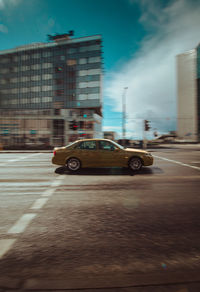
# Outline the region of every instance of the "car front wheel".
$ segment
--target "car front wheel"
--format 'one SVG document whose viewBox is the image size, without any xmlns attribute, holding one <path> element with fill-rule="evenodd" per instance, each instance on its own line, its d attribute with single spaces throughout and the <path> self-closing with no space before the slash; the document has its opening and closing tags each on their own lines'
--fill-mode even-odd
<svg viewBox="0 0 200 292">
<path fill-rule="evenodd" d="M 134 171 L 136 171 L 140 170 L 142 166 L 142 162 L 140 158 L 138 157 L 134 157 L 130 159 L 129 164 L 129 168 Z"/>
<path fill-rule="evenodd" d="M 67 161 L 66 165 L 68 170 L 73 171 L 77 171 L 81 168 L 81 164 L 79 160 L 80 159 L 75 158 L 71 158 Z"/>
</svg>

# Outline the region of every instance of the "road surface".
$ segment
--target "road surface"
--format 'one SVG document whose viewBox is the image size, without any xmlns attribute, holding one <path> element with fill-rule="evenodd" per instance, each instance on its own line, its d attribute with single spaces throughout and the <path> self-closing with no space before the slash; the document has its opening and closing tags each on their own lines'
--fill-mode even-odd
<svg viewBox="0 0 200 292">
<path fill-rule="evenodd" d="M 63 173 L 60 168 L 51 164 L 52 153 L 0 153 L 0 292 L 9 291 L 70 291 L 80 289 L 87 291 L 112 291 L 141 291 L 184 291 L 200 291 L 200 166 L 199 148 L 194 146 L 190 149 L 180 148 L 157 150 L 152 151 L 156 163 L 151 167 L 146 167 L 136 174 L 131 173 L 125 169 L 90 169 L 82 170 L 77 174 L 70 174 L 67 170 Z M 159 290 L 168 287 L 172 290 Z"/>
</svg>

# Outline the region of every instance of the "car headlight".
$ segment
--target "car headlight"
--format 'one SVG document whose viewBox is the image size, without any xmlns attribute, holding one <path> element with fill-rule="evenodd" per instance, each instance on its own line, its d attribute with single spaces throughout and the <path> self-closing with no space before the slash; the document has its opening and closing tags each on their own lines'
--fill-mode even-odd
<svg viewBox="0 0 200 292">
<path fill-rule="evenodd" d="M 145 152 L 145 156 L 148 157 L 152 157 L 152 154 L 147 152 L 146 154 Z"/>
</svg>

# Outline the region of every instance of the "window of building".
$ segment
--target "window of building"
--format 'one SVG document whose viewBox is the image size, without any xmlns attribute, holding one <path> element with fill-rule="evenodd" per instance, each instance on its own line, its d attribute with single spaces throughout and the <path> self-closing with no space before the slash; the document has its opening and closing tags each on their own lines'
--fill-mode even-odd
<svg viewBox="0 0 200 292">
<path fill-rule="evenodd" d="M 67 65 L 70 66 L 76 65 L 77 63 L 76 59 L 68 59 L 67 61 Z"/>
<path fill-rule="evenodd" d="M 87 70 L 81 70 L 78 72 L 79 76 L 93 75 L 97 75 L 101 74 L 101 69 L 91 69 Z"/>
<path fill-rule="evenodd" d="M 65 61 L 66 57 L 62 55 L 61 57 L 60 55 L 60 60 L 63 61 Z"/>
<path fill-rule="evenodd" d="M 87 64 L 87 58 L 80 58 L 79 60 L 79 64 L 83 65 L 81 64 Z"/>
<path fill-rule="evenodd" d="M 52 63 L 43 63 L 42 66 L 43 70 L 44 69 L 52 68 L 53 67 Z"/>
<path fill-rule="evenodd" d="M 20 67 L 21 71 L 25 71 L 30 70 L 30 66 L 29 66 L 25 65 L 27 66 L 22 66 Z"/>
<path fill-rule="evenodd" d="M 79 94 L 78 96 L 78 100 L 87 100 L 87 94 Z"/>
<path fill-rule="evenodd" d="M 52 86 L 50 85 L 43 85 L 42 87 L 42 91 L 48 91 L 52 90 Z"/>
<path fill-rule="evenodd" d="M 40 102 L 40 98 L 36 97 L 31 100 L 33 103 L 39 103 Z"/>
<path fill-rule="evenodd" d="M 30 57 L 30 56 L 26 54 L 27 55 L 22 55 L 21 57 L 21 61 L 22 59 L 24 61 L 29 59 Z"/>
<path fill-rule="evenodd" d="M 17 88 L 13 88 L 12 90 L 11 88 L 11 94 L 15 94 L 18 93 L 18 89 Z"/>
<path fill-rule="evenodd" d="M 89 69 L 88 71 L 88 75 L 96 75 L 101 74 L 101 69 Z"/>
<path fill-rule="evenodd" d="M 88 70 L 81 70 L 78 72 L 79 76 L 84 76 L 88 75 Z"/>
<path fill-rule="evenodd" d="M 89 94 L 79 94 L 78 96 L 78 100 L 83 100 L 92 99 L 90 100 L 95 99 L 99 99 L 99 94 L 97 93 L 91 93 Z"/>
<path fill-rule="evenodd" d="M 89 58 L 88 59 L 88 63 L 94 63 L 101 62 L 101 58 L 99 57 L 91 57 Z"/>
<path fill-rule="evenodd" d="M 92 46 L 88 46 L 88 51 L 91 51 L 100 50 L 100 45 L 90 45 Z"/>
<path fill-rule="evenodd" d="M 9 58 L 3 57 L 5 58 L 1 58 L 0 61 L 2 63 L 8 63 L 9 62 Z"/>
<path fill-rule="evenodd" d="M 31 65 L 31 69 L 34 70 L 39 70 L 40 68 L 40 64 L 33 64 L 35 65 Z"/>
<path fill-rule="evenodd" d="M 28 103 L 28 99 L 24 98 L 20 100 L 20 103 L 23 104 L 27 104 Z"/>
<path fill-rule="evenodd" d="M 31 76 L 31 81 L 40 81 L 41 76 L 39 75 L 35 75 Z"/>
<path fill-rule="evenodd" d="M 31 87 L 31 91 L 34 92 L 39 92 L 41 90 L 40 86 L 33 86 L 35 87 Z"/>
<path fill-rule="evenodd" d="M 80 82 L 79 84 L 79 88 L 95 87 L 99 87 L 100 85 L 99 81 L 92 81 L 88 82 Z"/>
<path fill-rule="evenodd" d="M 69 48 L 68 51 L 69 54 L 76 53 L 78 52 L 78 48 Z"/>
<path fill-rule="evenodd" d="M 32 55 L 32 59 L 33 58 L 35 59 L 40 58 L 40 53 L 36 53 Z"/>
<path fill-rule="evenodd" d="M 43 97 L 42 102 L 52 102 L 52 97 Z"/>
<path fill-rule="evenodd" d="M 1 85 L 6 84 L 6 78 L 2 78 L 1 80 L 0 78 L 0 84 L 3 84 Z"/>
<path fill-rule="evenodd" d="M 15 78 L 11 78 L 10 81 L 12 83 L 17 83 L 18 82 L 18 78 L 14 77 Z"/>
<path fill-rule="evenodd" d="M 10 67 L 13 68 L 9 70 L 12 72 L 18 73 L 17 72 L 19 71 L 18 67 Z"/>
<path fill-rule="evenodd" d="M 11 104 L 17 104 L 17 99 L 12 99 L 11 102 Z"/>
<path fill-rule="evenodd" d="M 99 99 L 99 94 L 95 93 L 93 94 L 88 94 L 88 99 Z"/>
<path fill-rule="evenodd" d="M 20 92 L 22 93 L 26 93 L 30 90 L 29 89 L 25 87 L 21 87 L 23 88 L 20 88 Z"/>
<path fill-rule="evenodd" d="M 26 76 L 22 76 L 20 79 L 21 82 L 28 82 L 30 79 L 30 77 Z"/>
<path fill-rule="evenodd" d="M 14 62 L 17 62 L 18 60 L 18 56 L 14 56 L 13 58 Z"/>
<path fill-rule="evenodd" d="M 43 80 L 47 80 L 52 79 L 52 74 L 43 74 L 42 77 Z"/>
<path fill-rule="evenodd" d="M 82 47 L 81 46 L 79 50 L 81 51 L 79 52 L 87 52 L 88 51 L 88 47 L 86 46 Z"/>
<path fill-rule="evenodd" d="M 9 73 L 9 68 L 1 68 L 0 71 L 0 73 L 4 74 Z"/>
<path fill-rule="evenodd" d="M 45 57 L 51 57 L 52 56 L 52 52 L 48 51 L 44 51 L 46 52 L 43 52 L 42 56 Z"/>
<path fill-rule="evenodd" d="M 12 72 L 16 72 L 15 69 L 17 67 L 9 67 L 9 71 Z"/>
<path fill-rule="evenodd" d="M 80 82 L 78 85 L 79 88 L 86 88 L 87 86 L 87 82 Z"/>
</svg>

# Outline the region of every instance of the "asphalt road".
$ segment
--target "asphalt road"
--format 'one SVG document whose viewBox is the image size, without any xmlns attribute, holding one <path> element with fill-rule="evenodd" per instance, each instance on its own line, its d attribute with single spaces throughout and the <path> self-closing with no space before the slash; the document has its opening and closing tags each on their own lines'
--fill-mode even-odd
<svg viewBox="0 0 200 292">
<path fill-rule="evenodd" d="M 100 287 L 104 291 L 153 291 L 176 291 L 181 292 L 200 291 L 200 152 L 200 148 L 194 147 L 157 150 L 151 153 L 155 156 L 155 162 L 153 166 L 144 168 L 138 173 L 134 174 L 125 169 L 93 169 L 81 170 L 78 174 L 62 173 L 61 169 L 51 164 L 51 153 L 0 153 L 0 292 L 7 291 L 58 291 L 80 289 L 87 291 L 99 291 Z"/>
</svg>

